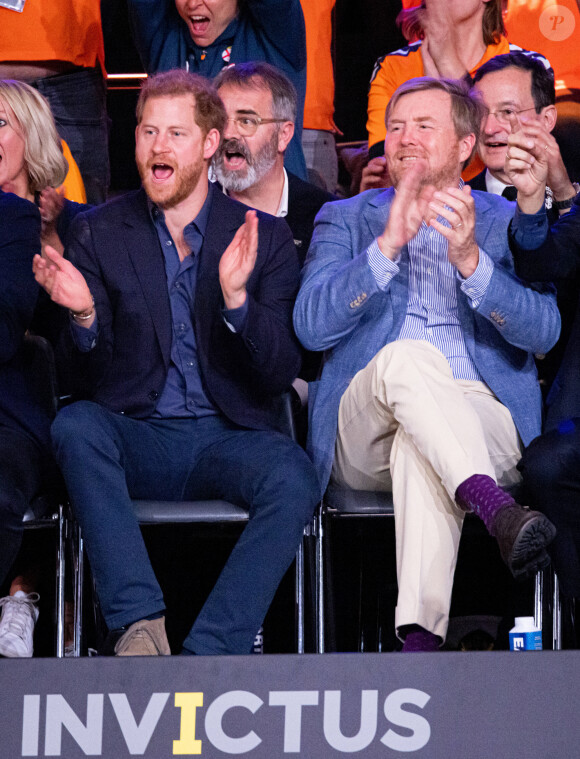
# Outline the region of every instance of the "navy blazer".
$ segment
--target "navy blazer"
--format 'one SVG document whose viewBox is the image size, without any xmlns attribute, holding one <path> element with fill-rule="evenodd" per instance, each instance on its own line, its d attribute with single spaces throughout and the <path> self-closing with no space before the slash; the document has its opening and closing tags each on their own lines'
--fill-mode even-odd
<svg viewBox="0 0 580 759">
<path fill-rule="evenodd" d="M 24 430 L 40 443 L 48 443 L 49 419 L 35 399 L 23 364 L 21 351 L 24 334 L 30 325 L 37 300 L 39 289 L 32 272 L 32 260 L 34 255 L 40 252 L 40 214 L 35 205 L 10 193 L 0 191 L 0 415 L 0 424 L 16 429 Z"/>
<path fill-rule="evenodd" d="M 165 385 L 170 360 L 172 326 L 163 252 L 149 212 L 145 191 L 140 190 L 79 215 L 73 223 L 67 255 L 86 278 L 96 303 L 99 330 L 95 348 L 84 354 L 76 348 L 69 330 L 64 333 L 65 361 L 80 380 L 81 395 L 114 410 L 138 418 L 148 417 L 153 411 Z M 259 246 L 256 264 L 247 286 L 249 307 L 245 325 L 239 334 L 231 331 L 222 318 L 223 301 L 218 274 L 218 261 L 246 216 L 247 207 L 210 188 L 212 202 L 198 269 L 193 319 L 201 373 L 209 396 L 226 417 L 237 424 L 255 429 L 273 429 L 276 425 L 273 398 L 288 388 L 300 369 L 300 349 L 292 329 L 292 307 L 298 287 L 299 268 L 293 240 L 285 222 L 259 213 Z"/>
<path fill-rule="evenodd" d="M 547 399 L 547 410 L 545 426 L 546 431 L 557 428 L 561 421 L 580 416 L 580 241 L 580 199 L 577 198 L 570 211 L 564 215 L 548 230 L 545 225 L 537 225 L 537 233 L 534 228 L 526 248 L 520 247 L 510 232 L 510 243 L 514 256 L 517 274 L 527 280 L 555 282 L 560 290 L 560 284 L 570 285 L 575 289 L 577 298 L 575 314 L 570 319 L 571 324 L 559 369 Z"/>
</svg>

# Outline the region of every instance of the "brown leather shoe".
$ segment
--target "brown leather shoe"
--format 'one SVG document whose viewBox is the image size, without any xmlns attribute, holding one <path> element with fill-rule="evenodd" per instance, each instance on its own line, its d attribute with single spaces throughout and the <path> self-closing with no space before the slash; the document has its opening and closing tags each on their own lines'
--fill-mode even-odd
<svg viewBox="0 0 580 759">
<path fill-rule="evenodd" d="M 164 617 L 153 620 L 141 620 L 132 624 L 117 642 L 114 648 L 115 656 L 147 656 L 170 655 L 171 653 L 165 629 Z"/>
<path fill-rule="evenodd" d="M 522 580 L 532 576 L 539 570 L 549 565 L 550 559 L 545 549 L 556 536 L 556 528 L 547 517 L 539 512 L 531 510 L 527 507 L 514 503 L 503 508 L 497 513 L 493 521 L 490 532 L 497 540 L 502 558 L 516 579 Z"/>
</svg>

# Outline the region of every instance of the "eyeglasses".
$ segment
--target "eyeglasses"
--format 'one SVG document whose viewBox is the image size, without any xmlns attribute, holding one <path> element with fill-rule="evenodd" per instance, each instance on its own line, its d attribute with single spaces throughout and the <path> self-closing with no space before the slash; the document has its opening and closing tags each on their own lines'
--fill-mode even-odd
<svg viewBox="0 0 580 759">
<path fill-rule="evenodd" d="M 274 118 L 262 118 L 256 115 L 240 115 L 233 117 L 229 117 L 227 121 L 234 121 L 240 134 L 246 136 L 251 136 L 255 134 L 259 126 L 270 123 L 282 123 L 288 121 L 288 119 Z"/>
<path fill-rule="evenodd" d="M 522 113 L 533 110 L 536 110 L 535 106 L 526 109 L 516 110 L 512 108 L 507 108 L 499 109 L 495 111 L 489 111 L 487 115 L 490 116 L 494 116 L 497 121 L 501 124 L 506 126 L 510 126 L 510 117 L 517 116 Z"/>
</svg>

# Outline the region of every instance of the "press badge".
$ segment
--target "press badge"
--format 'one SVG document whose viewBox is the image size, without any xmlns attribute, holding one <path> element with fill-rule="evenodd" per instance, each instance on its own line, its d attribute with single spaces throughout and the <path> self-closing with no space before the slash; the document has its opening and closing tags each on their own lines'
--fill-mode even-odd
<svg viewBox="0 0 580 759">
<path fill-rule="evenodd" d="M 22 12 L 25 4 L 25 0 L 0 0 L 0 6 L 17 12 Z"/>
</svg>

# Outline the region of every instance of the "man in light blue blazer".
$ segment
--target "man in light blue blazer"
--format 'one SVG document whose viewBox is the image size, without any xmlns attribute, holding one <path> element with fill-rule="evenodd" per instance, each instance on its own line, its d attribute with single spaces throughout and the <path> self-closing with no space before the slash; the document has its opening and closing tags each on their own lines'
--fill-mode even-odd
<svg viewBox="0 0 580 759">
<path fill-rule="evenodd" d="M 522 447 L 540 433 L 541 399 L 532 353 L 545 353 L 558 338 L 560 322 L 553 294 L 524 284 L 515 276 L 506 233 L 513 207 L 501 197 L 471 191 L 460 179 L 461 170 L 473 154 L 482 118 L 482 107 L 462 83 L 421 77 L 403 84 L 396 92 L 387 107 L 385 154 L 394 189 L 370 191 L 349 200 L 325 205 L 318 216 L 294 312 L 295 330 L 306 349 L 327 351 L 321 380 L 311 386 L 310 450 L 324 491 L 330 479 L 340 486 L 364 490 L 392 490 L 395 510 L 399 594 L 395 622 L 405 650 L 435 650 L 445 639 L 456 559 L 464 512 L 474 511 L 498 540 L 500 551 L 515 577 L 527 577 L 550 562 L 546 549 L 556 530 L 546 517 L 519 505 L 501 488 L 518 482 L 517 464 Z"/>
</svg>

